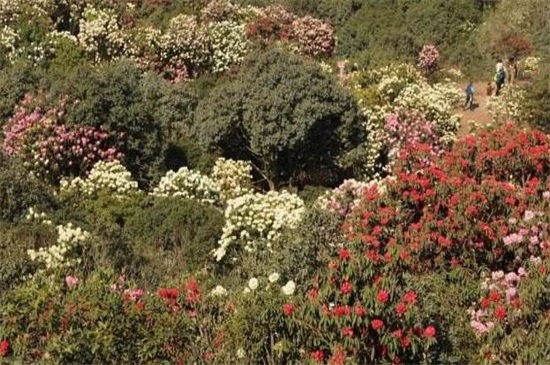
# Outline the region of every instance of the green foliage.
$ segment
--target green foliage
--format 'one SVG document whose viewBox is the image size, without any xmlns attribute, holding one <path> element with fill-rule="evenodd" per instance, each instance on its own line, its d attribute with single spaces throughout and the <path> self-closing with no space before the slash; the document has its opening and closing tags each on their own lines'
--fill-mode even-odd
<svg viewBox="0 0 550 365">
<path fill-rule="evenodd" d="M 25 94 L 34 90 L 34 86 L 38 83 L 39 78 L 37 74 L 29 64 L 25 62 L 18 62 L 16 64 L 0 68 L 0 125 L 4 125 L 12 114 L 16 105 L 22 100 Z"/>
<path fill-rule="evenodd" d="M 192 133 L 204 149 L 220 149 L 225 157 L 251 160 L 258 171 L 271 183 L 270 187 L 287 183 L 301 185 L 309 181 L 324 184 L 334 183 L 342 171 L 337 165 L 344 156 L 352 151 L 362 142 L 363 132 L 358 119 L 358 108 L 353 98 L 337 84 L 335 79 L 318 68 L 307 63 L 301 58 L 276 49 L 271 49 L 264 53 L 250 56 L 235 80 L 217 88 L 204 100 L 200 102 L 196 112 Z M 316 171 L 335 171 L 336 176 L 315 176 Z"/>
<path fill-rule="evenodd" d="M 441 51 L 444 63 L 449 62 L 463 64 L 463 58 L 479 57 L 476 50 L 469 40 L 476 26 L 481 20 L 481 13 L 472 0 L 447 1 L 443 0 L 417 1 L 411 0 L 391 0 L 382 2 L 375 0 L 365 0 L 360 10 L 355 13 L 338 32 L 339 42 L 339 53 L 354 60 L 363 65 L 373 67 L 383 66 L 396 61 L 408 62 L 416 60 L 417 55 L 424 44 L 434 44 Z"/>
<path fill-rule="evenodd" d="M 520 106 L 522 117 L 522 119 L 526 121 L 533 126 L 547 133 L 550 133 L 550 73 L 545 73 L 542 71 L 537 75 L 535 76 L 531 84 L 527 85 L 524 89 L 525 91 L 524 98 Z"/>
<path fill-rule="evenodd" d="M 177 276 L 183 272 L 193 273 L 205 267 L 211 260 L 211 251 L 217 247 L 217 242 L 221 235 L 224 222 L 222 213 L 214 208 L 205 206 L 191 200 L 154 198 L 136 210 L 124 225 L 124 233 L 132 242 L 133 251 L 138 258 L 130 270 L 136 273 L 144 283 L 156 285 Z"/>
<path fill-rule="evenodd" d="M 9 159 L 0 156 L 0 220 L 12 222 L 17 220 L 27 213 L 29 208 L 34 207 L 45 208 L 51 205 L 53 201 L 51 188 L 44 183 L 44 181 L 32 176 L 19 160 Z"/>
<path fill-rule="evenodd" d="M 51 226 L 47 226 L 39 223 L 23 223 L 16 226 L 3 223 L 0 226 L 0 249 L 2 253 L 0 256 L 0 293 L 5 292 L 21 283 L 27 275 L 32 275 L 35 270 L 35 265 L 30 259 L 27 253 L 27 249 L 35 249 L 41 247 L 47 247 L 55 243 L 57 237 L 55 232 Z"/>
</svg>

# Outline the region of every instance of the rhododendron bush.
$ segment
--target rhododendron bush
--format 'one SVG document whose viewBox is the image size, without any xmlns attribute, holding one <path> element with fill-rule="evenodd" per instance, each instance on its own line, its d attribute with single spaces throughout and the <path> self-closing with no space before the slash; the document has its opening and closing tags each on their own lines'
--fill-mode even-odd
<svg viewBox="0 0 550 365">
<path fill-rule="evenodd" d="M 33 97 L 28 95 L 16 109 L 14 114 L 4 126 L 3 154 L 20 157 L 28 167 L 32 169 L 35 174 L 55 180 L 65 176 L 79 176 L 89 171 L 95 162 L 102 160 L 110 160 L 119 159 L 124 156 L 112 146 L 110 134 L 98 128 L 86 127 L 68 127 L 60 120 L 64 113 L 64 107 L 63 102 L 59 109 L 55 108 L 43 111 L 41 107 L 37 106 L 32 111 Z"/>
<path fill-rule="evenodd" d="M 550 302 L 527 292 L 523 285 L 525 276 L 536 280 L 540 274 L 547 275 L 545 257 L 549 255 L 547 215 L 550 195 L 547 174 L 550 168 L 550 138 L 539 132 L 521 130 L 511 124 L 501 128 L 460 139 L 450 151 L 435 156 L 428 145 L 412 144 L 403 150 L 395 167 L 395 180 L 386 181 L 384 193 L 374 185 L 364 189 L 360 201 L 354 204 L 342 228 L 345 239 L 327 264 L 327 271 L 312 281 L 310 290 L 303 299 L 292 302 L 293 311 L 285 310 L 289 318 L 310 335 L 306 342 L 311 356 L 319 362 L 344 363 L 348 358 L 363 363 L 416 362 L 433 351 L 434 341 L 445 340 L 437 334 L 449 333 L 441 321 L 423 312 L 423 299 L 415 290 L 412 278 L 449 271 L 462 270 L 478 278 L 485 293 L 476 306 L 456 300 L 456 306 L 471 314 L 471 331 L 477 334 L 481 346 L 497 361 L 512 349 L 500 350 L 498 344 L 511 338 L 533 318 L 524 314 L 539 315 L 550 308 Z M 493 273 L 485 281 L 479 273 Z M 538 295 L 548 292 L 539 286 Z M 527 301 L 533 306 L 528 309 L 523 306 Z"/>
</svg>

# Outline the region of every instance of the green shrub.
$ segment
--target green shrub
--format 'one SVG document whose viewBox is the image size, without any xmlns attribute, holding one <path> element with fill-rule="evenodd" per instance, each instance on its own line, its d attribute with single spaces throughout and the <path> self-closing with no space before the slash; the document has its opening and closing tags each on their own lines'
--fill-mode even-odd
<svg viewBox="0 0 550 365">
<path fill-rule="evenodd" d="M 46 208 L 53 204 L 53 197 L 51 188 L 41 180 L 31 175 L 24 167 L 20 161 L 11 159 L 9 160 L 0 155 L 0 220 L 12 222 L 16 221 L 26 214 L 31 207 Z"/>
<path fill-rule="evenodd" d="M 35 86 L 38 82 L 39 78 L 37 74 L 29 64 L 23 61 L 21 61 L 13 65 L 2 68 L 2 72 L 0 75 L 0 125 L 4 125 L 12 114 L 16 106 L 23 98 L 26 93 L 33 91 Z"/>
<path fill-rule="evenodd" d="M 124 235 L 131 240 L 134 253 L 141 258 L 131 270 L 140 276 L 143 281 L 155 285 L 177 276 L 184 272 L 192 273 L 202 269 L 211 261 L 211 251 L 217 247 L 217 242 L 221 235 L 224 222 L 222 213 L 214 208 L 204 206 L 189 200 L 173 198 L 152 198 L 149 203 L 136 210 L 124 226 Z"/>
<path fill-rule="evenodd" d="M 542 70 L 537 76 L 535 76 L 533 81 L 525 87 L 524 99 L 520 105 L 522 119 L 530 124 L 546 133 L 550 133 L 550 72 L 545 74 Z"/>
</svg>

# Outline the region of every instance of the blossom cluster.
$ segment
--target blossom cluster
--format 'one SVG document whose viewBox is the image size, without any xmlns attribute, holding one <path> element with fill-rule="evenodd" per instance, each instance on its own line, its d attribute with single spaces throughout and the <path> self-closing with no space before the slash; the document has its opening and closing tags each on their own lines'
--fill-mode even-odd
<svg viewBox="0 0 550 365">
<path fill-rule="evenodd" d="M 237 197 L 251 192 L 252 188 L 252 174 L 251 176 L 252 167 L 248 161 L 238 161 L 222 158 L 218 158 L 213 168 L 210 178 L 216 182 L 219 187 L 220 193 L 223 200 L 233 199 Z"/>
<path fill-rule="evenodd" d="M 469 312 L 471 316 L 471 320 L 470 324 L 477 336 L 489 333 L 495 326 L 495 321 L 502 321 L 506 320 L 509 314 L 507 308 L 511 307 L 518 313 L 522 305 L 517 290 L 520 280 L 527 275 L 527 271 L 521 266 L 517 272 L 512 271 L 505 274 L 502 270 L 496 271 L 491 273 L 491 278 L 486 278 L 482 285 L 482 289 L 486 292 L 487 296 L 482 297 L 480 301 L 480 309 L 471 308 Z"/>
<path fill-rule="evenodd" d="M 320 205 L 328 210 L 341 216 L 342 217 L 346 217 L 353 209 L 357 205 L 365 191 L 368 189 L 371 184 L 353 179 L 346 179 L 341 185 L 319 198 Z"/>
<path fill-rule="evenodd" d="M 225 256 L 230 248 L 237 246 L 249 252 L 261 249 L 271 250 L 285 228 L 295 228 L 300 222 L 305 209 L 304 202 L 296 195 L 286 191 L 278 192 L 271 191 L 265 194 L 257 193 L 248 193 L 234 199 L 228 200 L 225 215 L 226 222 L 223 228 L 222 236 L 219 241 L 219 247 L 215 250 L 214 255 L 218 262 Z"/>
<path fill-rule="evenodd" d="M 65 225 L 60 225 L 56 227 L 58 235 L 57 244 L 47 247 L 42 247 L 37 250 L 31 249 L 27 250 L 27 253 L 32 261 L 35 261 L 45 265 L 45 270 L 49 270 L 72 267 L 80 262 L 81 259 L 75 256 L 75 250 L 77 249 L 90 238 L 90 234 L 79 227 L 75 227 L 71 222 Z"/>
<path fill-rule="evenodd" d="M 280 287 L 282 293 L 287 296 L 291 296 L 295 293 L 296 289 L 296 284 L 293 280 L 289 280 L 286 284 Z M 247 286 L 244 290 L 244 294 L 254 291 L 259 288 L 260 281 L 257 277 L 253 277 L 248 280 Z M 279 281 L 280 277 L 279 273 L 273 271 L 268 277 L 268 284 L 266 290 L 270 288 L 272 283 L 273 284 Z"/>
<path fill-rule="evenodd" d="M 299 52 L 312 57 L 333 55 L 336 45 L 336 39 L 333 28 L 328 24 L 318 19 L 309 16 L 299 17 L 290 12 L 281 5 L 274 5 L 262 9 L 260 15 L 248 24 L 247 33 L 250 38 L 270 42 L 274 41 L 289 42 L 291 46 L 296 46 Z"/>
<path fill-rule="evenodd" d="M 118 161 L 99 161 L 93 167 L 86 178 L 77 177 L 71 180 L 62 180 L 60 188 L 62 192 L 80 192 L 86 195 L 94 195 L 100 191 L 107 193 L 119 199 L 132 195 L 138 191 L 138 186 L 137 182 L 133 180 L 130 172 Z"/>
<path fill-rule="evenodd" d="M 95 8 L 88 5 L 84 10 L 82 18 L 80 19 L 78 36 L 77 36 L 79 44 L 83 46 L 86 51 L 90 53 L 96 62 L 113 59 L 123 54 L 125 50 L 125 38 L 122 29 L 118 22 L 117 15 L 114 11 Z"/>
<path fill-rule="evenodd" d="M 538 57 L 530 56 L 523 59 L 520 62 L 520 63 L 519 67 L 523 75 L 530 77 L 537 73 L 540 67 L 541 60 Z"/>
<path fill-rule="evenodd" d="M 220 189 L 217 183 L 207 176 L 203 175 L 199 172 L 191 170 L 186 167 L 182 167 L 176 172 L 170 170 L 160 181 L 158 186 L 153 189 L 152 195 L 164 197 L 181 197 L 198 201 L 202 203 L 214 205 L 219 204 L 220 200 Z"/>
<path fill-rule="evenodd" d="M 419 139 L 433 146 L 433 150 L 439 150 L 444 146 L 449 145 L 456 137 L 460 122 L 460 117 L 452 112 L 462 99 L 462 92 L 455 84 L 450 82 L 430 84 L 414 66 L 403 64 L 378 69 L 351 73 L 349 80 L 349 85 L 356 96 L 365 116 L 364 126 L 367 132 L 366 154 L 363 174 L 371 178 L 376 178 L 388 170 L 387 160 L 391 164 L 392 160 L 386 155 L 389 151 L 395 157 L 399 149 L 409 143 Z M 429 130 L 428 136 L 423 133 L 413 133 L 406 136 L 401 135 L 402 130 L 406 129 L 411 131 L 420 125 L 410 126 L 410 122 L 424 125 L 425 132 Z M 395 115 L 415 115 L 410 118 L 404 118 L 403 123 L 396 123 Z"/>
<path fill-rule="evenodd" d="M 521 115 L 522 117 L 521 108 L 526 93 L 519 87 L 515 85 L 508 85 L 502 90 L 501 95 L 490 97 L 487 102 L 487 109 L 494 123 L 503 123 L 511 121 L 521 121 Z"/>
<path fill-rule="evenodd" d="M 55 179 L 65 176 L 78 176 L 87 172 L 96 161 L 120 159 L 124 156 L 110 145 L 111 136 L 103 130 L 90 127 L 69 127 L 58 120 L 64 113 L 63 104 L 59 110 L 55 108 L 44 111 L 38 107 L 31 109 L 31 105 L 36 100 L 31 96 L 27 96 L 16 108 L 15 113 L 7 122 L 3 129 L 5 138 L 3 144 L 3 153 L 9 156 L 20 156 L 26 165 L 33 168 L 35 173 Z"/>
<path fill-rule="evenodd" d="M 424 45 L 418 56 L 418 65 L 423 69 L 429 72 L 434 70 L 437 66 L 440 58 L 439 50 L 433 45 Z"/>
</svg>

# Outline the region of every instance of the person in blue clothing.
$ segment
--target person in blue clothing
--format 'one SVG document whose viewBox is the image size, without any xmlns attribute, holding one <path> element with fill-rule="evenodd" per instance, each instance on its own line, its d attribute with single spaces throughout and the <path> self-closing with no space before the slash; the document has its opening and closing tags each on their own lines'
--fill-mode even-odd
<svg viewBox="0 0 550 365">
<path fill-rule="evenodd" d="M 473 110 L 474 108 L 474 91 L 475 93 L 474 87 L 472 82 L 470 81 L 467 85 L 465 90 L 466 94 L 466 102 L 464 106 L 464 109 L 468 109 Z"/>
</svg>

